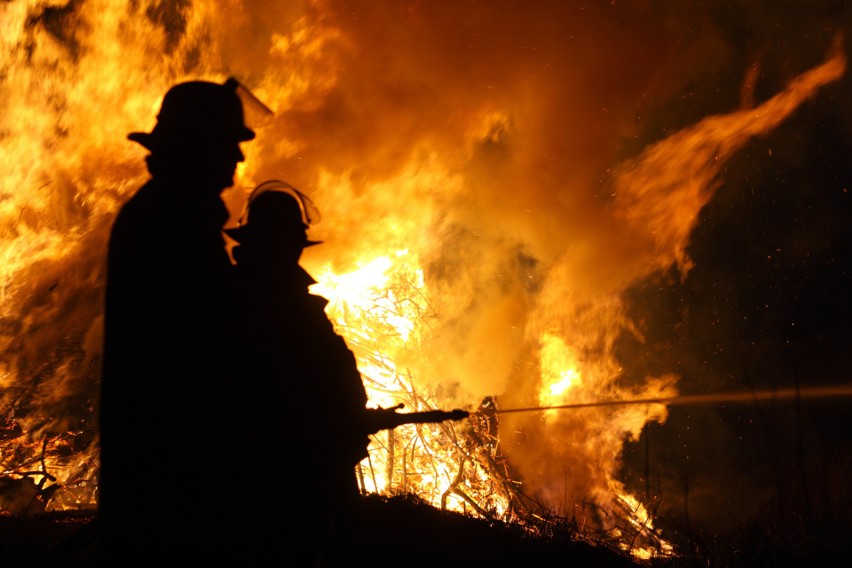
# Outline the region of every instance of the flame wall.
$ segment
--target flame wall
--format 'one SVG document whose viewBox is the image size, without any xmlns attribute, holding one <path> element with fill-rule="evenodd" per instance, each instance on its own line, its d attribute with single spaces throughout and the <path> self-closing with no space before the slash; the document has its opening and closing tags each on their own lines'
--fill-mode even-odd
<svg viewBox="0 0 852 568">
<path fill-rule="evenodd" d="M 649 275 L 673 266 L 685 273 L 691 266 L 685 250 L 701 209 L 712 196 L 725 161 L 751 137 L 773 128 L 819 87 L 843 74 L 844 59 L 837 54 L 778 94 L 752 107 L 746 89 L 742 105 L 678 131 L 661 128 L 647 146 L 646 113 L 709 73 L 719 73 L 732 55 L 723 33 L 700 14 L 689 15 L 668 3 L 496 2 L 194 1 L 11 1 L 0 6 L 2 36 L 0 140 L 3 170 L 0 236 L 2 240 L 2 353 L 0 372 L 8 435 L 18 450 L 4 449 L 3 465 L 35 460 L 42 440 L 49 439 L 68 486 L 96 477 L 96 403 L 106 236 L 115 211 L 144 179 L 143 150 L 125 139 L 128 132 L 151 129 L 162 96 L 173 83 L 190 78 L 221 80 L 233 74 L 276 113 L 257 127 L 258 138 L 245 146 L 247 157 L 226 200 L 237 212 L 247 189 L 265 179 L 282 178 L 310 194 L 324 216 L 311 234 L 327 244 L 309 250 L 303 262 L 332 292 L 334 275 L 352 274 L 378 257 L 405 258 L 424 279 L 414 285 L 428 309 L 407 324 L 418 340 L 385 347 L 396 366 L 443 405 L 474 406 L 494 395 L 503 408 L 674 394 L 677 378 L 669 372 L 625 384 L 613 345 L 625 333 L 641 338 L 642 331 L 625 313 L 623 291 Z M 526 491 L 568 514 L 585 501 L 610 510 L 623 490 L 616 477 L 625 438 L 636 437 L 647 422 L 666 420 L 665 407 L 640 410 L 591 409 L 576 413 L 507 415 L 500 427 L 503 448 Z M 347 312 L 344 305 L 334 316 L 345 329 Z M 729 71 L 747 85 L 746 69 Z M 396 261 L 386 272 L 408 270 Z M 568 378 L 561 391 L 550 386 Z"/>
</svg>

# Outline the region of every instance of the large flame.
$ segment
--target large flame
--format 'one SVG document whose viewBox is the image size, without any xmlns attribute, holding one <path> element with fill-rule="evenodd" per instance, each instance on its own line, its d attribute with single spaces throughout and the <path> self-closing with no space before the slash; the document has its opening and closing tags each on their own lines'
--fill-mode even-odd
<svg viewBox="0 0 852 568">
<path fill-rule="evenodd" d="M 128 132 L 150 129 L 164 91 L 181 79 L 238 77 L 276 116 L 259 124 L 226 202 L 238 212 L 249 188 L 268 178 L 283 178 L 310 194 L 324 216 L 311 235 L 327 244 L 307 250 L 303 263 L 320 280 L 314 291 L 330 298 L 329 314 L 356 353 L 372 405 L 404 403 L 409 410 L 462 406 L 477 411 L 467 423 L 404 427 L 378 435 L 359 470 L 365 491 L 413 491 L 435 505 L 503 518 L 518 516 L 534 503 L 601 528 L 652 530 L 647 514 L 616 478 L 623 444 L 651 421 L 665 421 L 666 406 L 586 408 L 578 411 L 497 415 L 498 408 L 675 395 L 677 376 L 648 377 L 642 384 L 622 385 L 613 345 L 621 333 L 640 333 L 625 314 L 622 292 L 651 273 L 675 265 L 685 272 L 691 267 L 685 249 L 701 209 L 713 195 L 724 163 L 750 138 L 773 128 L 823 85 L 843 75 L 845 62 L 839 51 L 761 105 L 707 118 L 612 168 L 614 143 L 625 120 L 615 110 L 637 87 L 590 80 L 618 46 L 589 51 L 589 34 L 613 32 L 604 11 L 555 8 L 506 16 L 475 4 L 466 12 L 455 3 L 371 3 L 354 11 L 347 4 L 320 0 L 286 4 L 256 0 L 10 1 L 1 6 L 0 139 L 3 180 L 0 207 L 0 323 L 2 407 L 0 458 L 6 475 L 30 477 L 42 488 L 55 485 L 48 508 L 93 506 L 97 481 L 97 402 L 106 239 L 115 212 L 145 178 L 143 150 L 125 139 Z M 626 65 L 647 65 L 649 54 L 637 49 Z M 591 31 L 566 42 L 567 30 Z M 156 474 L 161 464 L 139 464 Z"/>
</svg>

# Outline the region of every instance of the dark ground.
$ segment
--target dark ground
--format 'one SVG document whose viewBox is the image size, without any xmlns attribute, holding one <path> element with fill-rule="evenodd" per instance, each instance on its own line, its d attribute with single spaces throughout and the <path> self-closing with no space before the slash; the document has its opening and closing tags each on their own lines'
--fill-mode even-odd
<svg viewBox="0 0 852 568">
<path fill-rule="evenodd" d="M 568 535 L 558 538 L 532 538 L 519 528 L 440 510 L 407 497 L 385 498 L 370 495 L 365 503 L 364 537 L 357 547 L 351 566 L 389 567 L 436 566 L 446 567 L 571 565 L 610 568 L 633 568 L 637 565 L 619 553 L 575 541 Z M 81 568 L 93 566 L 97 543 L 92 512 L 42 514 L 26 518 L 16 517 L 0 517 L 0 568 L 50 567 L 55 568 Z M 293 564 L 284 561 L 281 566 Z"/>
<path fill-rule="evenodd" d="M 350 566 L 375 568 L 435 566 L 446 567 L 561 566 L 607 568 L 692 568 L 723 567 L 727 568 L 778 567 L 842 567 L 851 565 L 852 545 L 822 549 L 818 554 L 805 549 L 758 545 L 763 539 L 752 540 L 750 545 L 734 542 L 716 542 L 713 550 L 701 550 L 682 543 L 678 555 L 641 564 L 630 560 L 626 555 L 603 546 L 594 546 L 578 539 L 570 529 L 562 530 L 558 524 L 544 537 L 533 537 L 516 525 L 508 525 L 439 510 L 408 496 L 388 498 L 369 496 L 365 503 L 364 537 L 356 548 Z M 27 517 L 0 516 L 0 568 L 93 568 L 97 545 L 93 512 L 68 513 L 48 513 Z M 269 562 L 266 566 L 293 566 L 292 559 L 282 559 L 281 563 Z"/>
</svg>

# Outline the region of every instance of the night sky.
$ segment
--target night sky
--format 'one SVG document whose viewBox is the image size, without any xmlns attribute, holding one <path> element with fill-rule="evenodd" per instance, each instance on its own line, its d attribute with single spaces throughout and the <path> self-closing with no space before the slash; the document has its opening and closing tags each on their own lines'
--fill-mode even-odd
<svg viewBox="0 0 852 568">
<path fill-rule="evenodd" d="M 130 155 L 125 133 L 143 128 L 161 88 L 186 74 L 236 73 L 248 84 L 270 83 L 294 91 L 266 102 L 282 106 L 250 151 L 258 180 L 281 176 L 316 197 L 325 218 L 320 237 L 346 263 L 375 238 L 374 226 L 401 209 L 387 204 L 382 189 L 405 178 L 409 162 L 430 173 L 412 149 L 427 148 L 454 175 L 442 177 L 472 191 L 447 199 L 430 182 L 411 199 L 436 199 L 445 220 L 469 240 L 442 247 L 440 261 L 472 264 L 469 306 L 462 294 L 458 316 L 470 316 L 481 336 L 449 335 L 448 359 L 474 342 L 471 370 L 488 370 L 503 358 L 509 370 L 517 335 L 493 330 L 524 329 L 535 294 L 526 288 L 537 266 L 543 282 L 553 266 L 581 276 L 567 287 L 585 301 L 601 288 L 621 292 L 613 282 L 633 282 L 625 294 L 637 334 L 625 333 L 616 345 L 624 386 L 641 385 L 648 376 L 678 375 L 677 390 L 686 395 L 852 385 L 852 305 L 852 72 L 818 90 L 777 127 L 751 140 L 723 165 L 712 200 L 701 210 L 686 247 L 693 268 L 651 273 L 612 252 L 621 228 L 610 215 L 606 175 L 656 143 L 709 117 L 758 106 L 783 90 L 790 80 L 824 62 L 836 44 L 852 60 L 852 3 L 838 0 L 574 1 L 291 2 L 244 1 L 212 11 L 201 31 L 186 24 L 192 2 L 181 0 L 122 6 L 124 22 L 141 21 L 148 32 L 121 38 L 147 46 L 151 28 L 166 32 L 160 51 L 119 86 L 153 91 L 101 125 L 103 109 L 133 99 L 93 88 L 80 95 L 78 78 L 113 57 L 80 39 L 100 29 L 93 3 L 78 1 L 19 10 L 26 29 L 14 46 L 18 61 L 0 70 L 0 96 L 14 112 L 53 110 L 40 127 L 0 117 L 0 133 L 11 183 L 37 187 L 48 203 L 37 210 L 24 192 L 2 189 L 11 203 L 0 226 L 12 243 L 19 224 L 84 234 L 84 245 L 70 257 L 42 262 L 16 274 L 22 284 L 14 320 L 3 320 L 7 348 L 0 361 L 16 371 L 44 414 L 92 429 L 97 377 L 102 253 L 111 213 L 91 206 L 126 199 L 128 177 L 142 178 L 142 154 Z M 647 503 L 666 534 L 706 544 L 750 533 L 796 535 L 806 541 L 852 532 L 852 398 L 803 399 L 671 406 L 666 422 L 647 425 L 639 441 L 625 445 L 623 476 L 631 492 Z M 343 30 L 315 44 L 295 41 L 274 51 L 272 38 L 288 38 L 303 14 L 312 27 Z M 470 372 L 470 392 L 501 395 L 511 375 Z M 483 256 L 469 244 L 491 244 L 525 269 L 514 276 L 503 258 Z M 332 194 L 323 177 L 353 181 L 349 193 Z M 500 116 L 479 139 L 469 133 L 492 111 Z M 32 140 L 31 155 L 16 160 L 17 140 Z M 154 92 L 148 73 L 160 63 L 161 83 Z M 560 266 L 565 249 L 581 260 Z M 39 379 L 58 375 L 62 385 Z"/>
<path fill-rule="evenodd" d="M 642 362 L 631 370 L 639 374 L 674 370 L 681 376 L 680 391 L 685 394 L 774 390 L 850 384 L 852 357 L 852 303 L 849 292 L 852 281 L 852 78 L 848 72 L 839 82 L 827 86 L 776 129 L 752 141 L 725 166 L 718 191 L 703 210 L 687 250 L 695 266 L 683 279 L 676 271 L 651 277 L 630 291 L 632 311 L 643 324 L 645 344 L 626 337 L 619 348 L 624 361 Z M 658 500 L 663 525 L 707 543 L 734 533 L 741 536 L 751 530 L 818 538 L 817 532 L 849 531 L 852 509 L 852 398 L 810 398 L 671 407 L 667 423 L 649 425 L 638 443 L 626 446 L 626 476 L 637 493 Z M 791 73 L 819 59 L 835 32 L 852 30 L 849 3 L 766 3 L 750 11 L 722 3 L 710 13 L 728 35 L 741 70 L 755 53 L 758 72 L 754 98 L 757 103 L 778 90 Z M 735 79 L 727 68 L 703 77 L 685 97 L 660 106 L 654 122 L 643 130 L 644 137 L 653 138 L 663 128 L 736 104 Z"/>
</svg>

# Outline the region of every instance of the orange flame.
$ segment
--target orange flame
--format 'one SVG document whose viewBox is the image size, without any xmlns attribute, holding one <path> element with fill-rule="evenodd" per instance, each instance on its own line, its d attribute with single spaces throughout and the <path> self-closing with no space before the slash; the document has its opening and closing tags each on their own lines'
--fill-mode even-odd
<svg viewBox="0 0 852 568">
<path fill-rule="evenodd" d="M 0 460 L 7 475 L 35 469 L 54 476 L 59 486 L 48 507 L 58 509 L 94 505 L 97 476 L 97 392 L 102 317 L 103 263 L 108 229 L 119 206 L 145 178 L 142 150 L 124 139 L 128 132 L 151 128 L 161 98 L 170 85 L 189 78 L 220 80 L 234 74 L 277 114 L 259 127 L 225 202 L 238 212 L 249 188 L 268 178 L 286 179 L 309 193 L 325 219 L 312 230 L 327 244 L 307 250 L 303 264 L 320 280 L 314 291 L 331 299 L 329 314 L 356 353 L 373 405 L 405 403 L 408 410 L 462 406 L 473 409 L 494 397 L 507 406 L 675 396 L 676 376 L 653 377 L 630 390 L 615 383 L 622 370 L 612 351 L 617 335 L 635 328 L 625 315 L 621 292 L 642 277 L 675 264 L 686 272 L 691 264 L 684 251 L 698 214 L 719 184 L 721 167 L 749 138 L 772 129 L 822 86 L 844 74 L 845 61 L 839 51 L 760 106 L 709 118 L 671 136 L 613 170 L 607 200 L 589 188 L 593 174 L 566 170 L 563 163 L 579 163 L 610 141 L 605 133 L 590 135 L 587 149 L 560 132 L 580 125 L 562 101 L 592 98 L 564 85 L 575 60 L 556 50 L 545 65 L 529 45 L 510 49 L 501 32 L 465 37 L 444 17 L 441 29 L 431 27 L 430 6 L 394 7 L 397 26 L 382 26 L 383 14 L 365 6 L 357 15 L 320 0 L 297 6 L 233 0 L 170 3 L 97 0 L 51 7 L 35 1 L 12 0 L 1 7 L 0 157 L 4 174 L 0 204 L 0 348 L 1 419 Z M 665 405 L 506 416 L 498 426 L 482 412 L 479 425 L 406 426 L 376 438 L 360 471 L 366 491 L 413 491 L 436 505 L 501 517 L 518 510 L 518 488 L 554 509 L 606 525 L 625 518 L 653 532 L 646 513 L 615 479 L 625 438 L 635 438 L 647 422 L 666 420 Z M 487 52 L 515 67 L 496 74 L 476 56 Z"/>
</svg>

